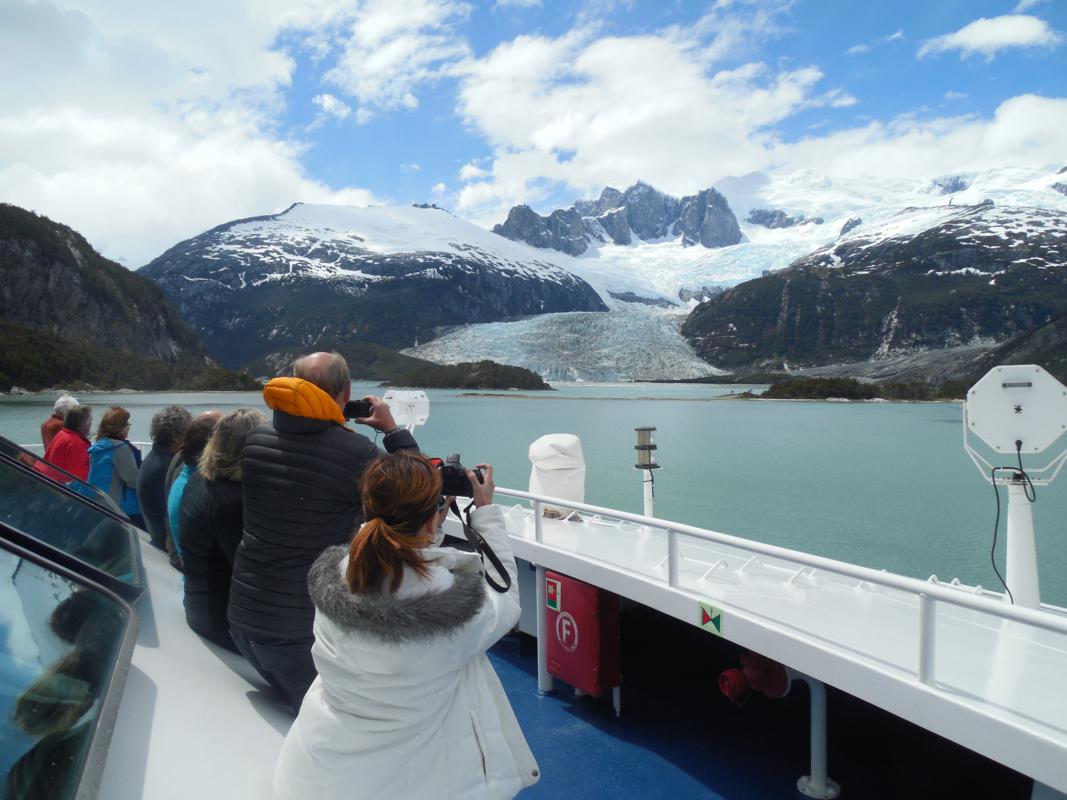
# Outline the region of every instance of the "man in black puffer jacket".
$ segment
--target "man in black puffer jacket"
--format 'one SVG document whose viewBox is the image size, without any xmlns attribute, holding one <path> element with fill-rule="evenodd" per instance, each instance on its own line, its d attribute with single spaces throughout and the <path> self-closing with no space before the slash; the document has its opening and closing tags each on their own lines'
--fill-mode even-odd
<svg viewBox="0 0 1067 800">
<path fill-rule="evenodd" d="M 365 467 L 382 452 L 366 437 L 346 428 L 342 408 L 350 398 L 351 386 L 347 364 L 338 353 L 316 353 L 294 362 L 294 378 L 275 378 L 264 388 L 265 403 L 274 410 L 273 423 L 262 425 L 248 435 L 241 457 L 244 533 L 235 558 L 228 613 L 234 644 L 256 669 L 297 710 L 316 673 L 311 654 L 314 608 L 308 594 L 307 572 L 319 554 L 330 545 L 348 545 L 362 521 L 360 477 Z M 379 398 L 371 398 L 372 415 L 359 421 L 385 434 L 383 442 L 388 452 L 419 449 L 410 433 L 397 427 L 387 404 Z"/>
</svg>

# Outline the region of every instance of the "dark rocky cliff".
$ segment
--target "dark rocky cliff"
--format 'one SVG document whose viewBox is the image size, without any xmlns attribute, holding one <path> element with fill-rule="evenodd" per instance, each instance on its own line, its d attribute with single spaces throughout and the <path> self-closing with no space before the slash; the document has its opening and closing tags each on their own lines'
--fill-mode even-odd
<svg viewBox="0 0 1067 800">
<path fill-rule="evenodd" d="M 4 320 L 34 329 L 112 349 L 136 353 L 172 363 L 193 358 L 201 363 L 207 354 L 196 332 L 183 320 L 156 284 L 99 255 L 80 234 L 68 227 L 14 206 L 0 204 L 0 309 Z"/>
<path fill-rule="evenodd" d="M 605 188 L 596 201 L 577 201 L 571 208 L 555 210 L 545 218 L 525 205 L 512 207 L 505 222 L 492 228 L 499 235 L 537 247 L 556 249 L 574 256 L 582 255 L 594 242 L 611 242 L 621 245 L 631 245 L 634 236 L 642 240 L 649 241 L 678 236 L 686 246 L 699 245 L 712 248 L 736 244 L 742 239 L 738 223 L 725 198 L 713 188 L 678 199 L 662 193 L 645 183 L 639 182 L 622 192 L 611 187 Z"/>
<path fill-rule="evenodd" d="M 0 390 L 14 385 L 36 390 L 57 384 L 94 386 L 98 388 L 245 388 L 254 385 L 247 377 L 218 370 L 196 332 L 184 321 L 156 284 L 99 255 L 80 234 L 68 227 L 15 206 L 0 204 Z"/>
</svg>

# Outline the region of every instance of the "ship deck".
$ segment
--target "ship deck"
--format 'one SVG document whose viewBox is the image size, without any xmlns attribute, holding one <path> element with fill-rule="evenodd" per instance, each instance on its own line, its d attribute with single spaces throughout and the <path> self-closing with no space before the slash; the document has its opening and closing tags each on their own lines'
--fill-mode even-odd
<svg viewBox="0 0 1067 800">
<path fill-rule="evenodd" d="M 1067 762 L 1061 748 L 1067 698 L 1056 688 L 1067 670 L 1066 636 L 1001 616 L 1002 604 L 958 588 L 931 585 L 927 591 L 959 595 L 978 608 L 942 601 L 933 610 L 936 633 L 931 684 L 919 680 L 916 634 L 920 601 L 908 579 L 873 573 L 906 588 L 858 582 L 839 572 L 859 568 L 828 562 L 819 569 L 749 552 L 754 543 L 689 537 L 668 545 L 668 532 L 588 513 L 578 521 L 540 520 L 524 505 L 513 505 L 506 514 L 514 548 L 523 559 L 605 587 L 623 596 L 623 716 L 616 719 L 608 701 L 576 696 L 559 682 L 553 694 L 539 693 L 537 642 L 525 636 L 508 636 L 490 653 L 542 769 L 542 781 L 522 796 L 761 798 L 793 796 L 796 779 L 808 771 L 808 700 L 803 684 L 781 701 L 757 697 L 739 708 L 717 693 L 718 673 L 736 664 L 740 648 L 754 649 L 841 689 L 829 695 L 829 771 L 847 796 L 872 798 L 953 794 L 972 783 L 976 796 L 1029 797 L 1028 771 L 1010 762 L 1019 743 L 1035 743 L 1060 759 L 1037 764 L 1043 781 L 1060 789 Z M 99 795 L 108 798 L 235 798 L 268 796 L 274 761 L 292 717 L 242 659 L 203 642 L 185 626 L 180 577 L 163 554 L 145 544 L 143 558 L 150 590 L 137 604 L 141 625 Z M 699 629 L 699 602 L 714 603 L 723 613 L 722 638 Z"/>
</svg>

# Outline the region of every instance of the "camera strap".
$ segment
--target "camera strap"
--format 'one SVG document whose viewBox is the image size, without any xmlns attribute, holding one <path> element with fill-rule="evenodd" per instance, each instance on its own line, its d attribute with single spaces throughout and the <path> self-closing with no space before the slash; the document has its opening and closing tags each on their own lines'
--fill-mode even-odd
<svg viewBox="0 0 1067 800">
<path fill-rule="evenodd" d="M 451 511 L 460 519 L 466 538 L 482 561 L 485 579 L 492 589 L 500 593 L 505 593 L 509 591 L 512 585 L 511 577 L 495 553 L 488 544 L 485 539 L 471 524 L 471 510 L 474 504 L 473 499 L 461 513 L 454 498 L 450 506 Z M 503 579 L 503 584 L 497 582 L 490 574 L 489 570 L 484 566 L 487 558 L 497 574 Z"/>
</svg>

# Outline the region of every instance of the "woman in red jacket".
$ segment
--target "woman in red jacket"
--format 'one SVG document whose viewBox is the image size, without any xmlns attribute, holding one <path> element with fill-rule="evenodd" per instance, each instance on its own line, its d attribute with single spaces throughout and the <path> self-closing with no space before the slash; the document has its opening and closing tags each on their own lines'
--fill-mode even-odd
<svg viewBox="0 0 1067 800">
<path fill-rule="evenodd" d="M 92 424 L 92 409 L 88 406 L 80 405 L 67 411 L 64 418 L 64 426 L 51 441 L 44 455 L 46 461 L 62 469 L 83 481 L 87 481 L 89 469 L 89 458 L 88 451 L 91 443 L 88 437 Z M 60 482 L 66 482 L 66 476 L 54 471 L 45 471 L 46 475 Z"/>
</svg>

